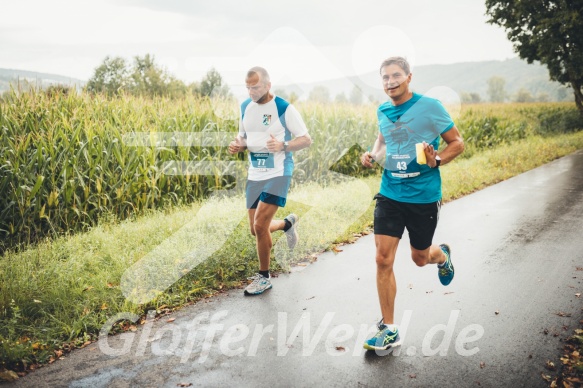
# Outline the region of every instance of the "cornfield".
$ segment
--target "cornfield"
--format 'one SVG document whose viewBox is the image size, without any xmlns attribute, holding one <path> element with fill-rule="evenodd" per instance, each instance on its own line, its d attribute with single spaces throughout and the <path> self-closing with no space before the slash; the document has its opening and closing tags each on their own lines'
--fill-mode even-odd
<svg viewBox="0 0 583 388">
<path fill-rule="evenodd" d="M 236 135 L 238 126 L 238 110 L 236 101 L 220 101 L 190 97 L 181 100 L 153 99 L 125 96 L 116 99 L 72 93 L 20 92 L 12 91 L 0 99 L 0 251 L 39 240 L 43 237 L 86 230 L 104 217 L 122 219 L 140 214 L 146 210 L 188 203 L 201 199 L 218 190 L 233 189 L 236 182 L 233 175 L 245 175 L 245 155 L 228 155 L 226 145 Z M 358 163 L 358 155 L 375 141 L 377 134 L 375 106 L 329 105 L 301 103 L 298 106 L 314 140 L 313 147 L 295 154 L 294 183 L 310 181 L 325 182 L 335 176 L 328 171 L 354 176 L 366 174 Z M 475 105 L 464 109 L 456 122 L 466 140 L 468 156 L 481 149 L 516 140 L 538 133 L 568 132 L 583 126 L 574 105 L 542 104 Z M 205 174 L 168 168 L 186 162 Z"/>
</svg>

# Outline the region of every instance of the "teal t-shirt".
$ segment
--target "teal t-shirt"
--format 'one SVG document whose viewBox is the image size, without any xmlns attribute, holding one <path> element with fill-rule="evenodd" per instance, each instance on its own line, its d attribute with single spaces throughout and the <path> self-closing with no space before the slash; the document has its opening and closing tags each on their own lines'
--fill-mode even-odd
<svg viewBox="0 0 583 388">
<path fill-rule="evenodd" d="M 380 194 L 396 201 L 411 203 L 432 203 L 440 200 L 442 196 L 441 187 L 441 176 L 438 168 L 431 168 L 417 163 L 415 144 L 424 141 L 433 145 L 436 150 L 439 145 L 440 136 L 454 126 L 454 122 L 443 106 L 438 100 L 415 93 L 413 97 L 403 104 L 395 106 L 389 101 L 380 105 L 377 111 L 379 129 L 386 143 L 386 156 L 384 170 L 380 188 Z"/>
</svg>

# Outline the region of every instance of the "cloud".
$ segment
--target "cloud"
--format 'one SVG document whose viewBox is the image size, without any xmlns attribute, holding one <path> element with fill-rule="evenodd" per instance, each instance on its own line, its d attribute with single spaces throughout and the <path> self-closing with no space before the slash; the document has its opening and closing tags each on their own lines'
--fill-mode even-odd
<svg viewBox="0 0 583 388">
<path fill-rule="evenodd" d="M 255 49 L 282 27 L 294 32 L 319 52 L 299 54 L 291 61 L 304 70 L 304 79 L 310 79 L 314 73 L 306 66 L 314 55 L 326 57 L 344 76 L 378 68 L 378 58 L 403 53 L 391 52 L 390 36 L 372 36 L 370 45 L 361 40 L 372 26 L 383 26 L 398 29 L 410 40 L 418 65 L 492 59 L 503 59 L 513 56 L 511 46 L 500 29 L 485 24 L 483 0 L 468 0 L 462 5 L 455 0 L 412 0 L 406 3 L 392 0 L 362 0 L 356 3 L 340 0 L 333 3 L 298 0 L 292 3 L 262 0 L 232 0 L 210 1 L 172 0 L 164 2 L 156 0 L 83 1 L 65 0 L 25 0 L 18 2 L 3 1 L 0 17 L 0 66 L 61 74 L 87 79 L 106 56 L 120 56 L 129 59 L 137 55 L 151 54 L 179 78 L 189 82 L 200 79 L 210 67 L 223 68 L 234 58 L 245 58 L 256 54 L 255 64 L 261 63 L 263 56 Z M 282 34 L 272 46 L 275 52 L 286 46 L 291 50 L 301 50 L 302 42 L 288 42 Z M 380 42 L 377 55 L 364 54 L 355 61 L 353 54 L 356 48 L 375 47 L 375 41 Z M 316 71 L 324 77 L 326 72 Z"/>
</svg>

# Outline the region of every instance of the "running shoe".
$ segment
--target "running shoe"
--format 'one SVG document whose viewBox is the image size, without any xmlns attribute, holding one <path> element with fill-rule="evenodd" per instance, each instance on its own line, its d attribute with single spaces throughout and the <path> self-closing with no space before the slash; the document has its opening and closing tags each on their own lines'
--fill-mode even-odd
<svg viewBox="0 0 583 388">
<path fill-rule="evenodd" d="M 451 261 L 451 250 L 448 244 L 440 244 L 440 247 L 446 256 L 446 260 L 442 267 L 438 265 L 438 274 L 440 282 L 445 286 L 449 285 L 452 280 L 454 276 L 454 267 Z"/>
<path fill-rule="evenodd" d="M 284 218 L 291 223 L 291 227 L 285 232 L 289 249 L 293 250 L 297 244 L 299 240 L 299 236 L 297 230 L 297 225 L 299 218 L 297 215 L 293 213 Z"/>
<path fill-rule="evenodd" d="M 378 327 L 378 331 L 376 335 L 366 341 L 365 342 L 363 347 L 368 350 L 385 350 L 400 346 L 401 344 L 401 339 L 397 328 L 395 331 L 390 330 L 381 320 L 377 326 Z"/>
<path fill-rule="evenodd" d="M 257 295 L 262 293 L 267 290 L 272 288 L 272 285 L 269 279 L 258 273 L 253 276 L 247 279 L 253 281 L 246 287 L 244 291 L 245 295 Z"/>
</svg>

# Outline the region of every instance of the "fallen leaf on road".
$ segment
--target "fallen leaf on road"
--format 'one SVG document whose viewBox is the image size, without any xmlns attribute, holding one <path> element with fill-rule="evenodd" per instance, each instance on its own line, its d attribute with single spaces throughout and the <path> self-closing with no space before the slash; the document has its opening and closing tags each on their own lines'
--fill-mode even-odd
<svg viewBox="0 0 583 388">
<path fill-rule="evenodd" d="M 480 368 L 482 369 L 486 366 L 485 362 L 480 362 Z"/>
<path fill-rule="evenodd" d="M 562 317 L 571 317 L 571 315 L 572 314 L 563 312 L 559 312 L 555 314 Z"/>
<path fill-rule="evenodd" d="M 556 368 L 555 364 L 551 361 L 550 360 L 546 362 L 545 367 L 547 369 L 551 371 L 557 370 L 556 369 Z"/>
<path fill-rule="evenodd" d="M 183 383 L 178 383 L 177 386 L 182 387 L 188 387 L 192 386 L 192 383 L 187 383 L 181 382 Z"/>
<path fill-rule="evenodd" d="M 551 388 L 555 388 L 559 386 L 557 386 L 557 381 L 556 379 L 552 381 L 550 385 Z"/>
<path fill-rule="evenodd" d="M 344 352 L 345 350 L 345 348 L 341 346 L 337 346 L 336 349 L 338 351 Z"/>
<path fill-rule="evenodd" d="M 499 315 L 500 313 L 497 309 L 495 312 L 495 315 Z"/>
<path fill-rule="evenodd" d="M 333 251 L 336 252 L 343 252 L 343 250 L 336 247 L 333 247 Z"/>
<path fill-rule="evenodd" d="M 171 323 L 171 322 L 175 321 L 176 318 L 172 317 L 173 318 L 169 318 L 167 321 L 167 323 Z"/>
<path fill-rule="evenodd" d="M 576 297 L 580 297 L 581 295 L 581 293 L 576 293 L 575 295 Z"/>
<path fill-rule="evenodd" d="M 560 359 L 561 361 L 564 365 L 569 364 L 570 360 L 567 356 L 562 357 Z"/>
</svg>

